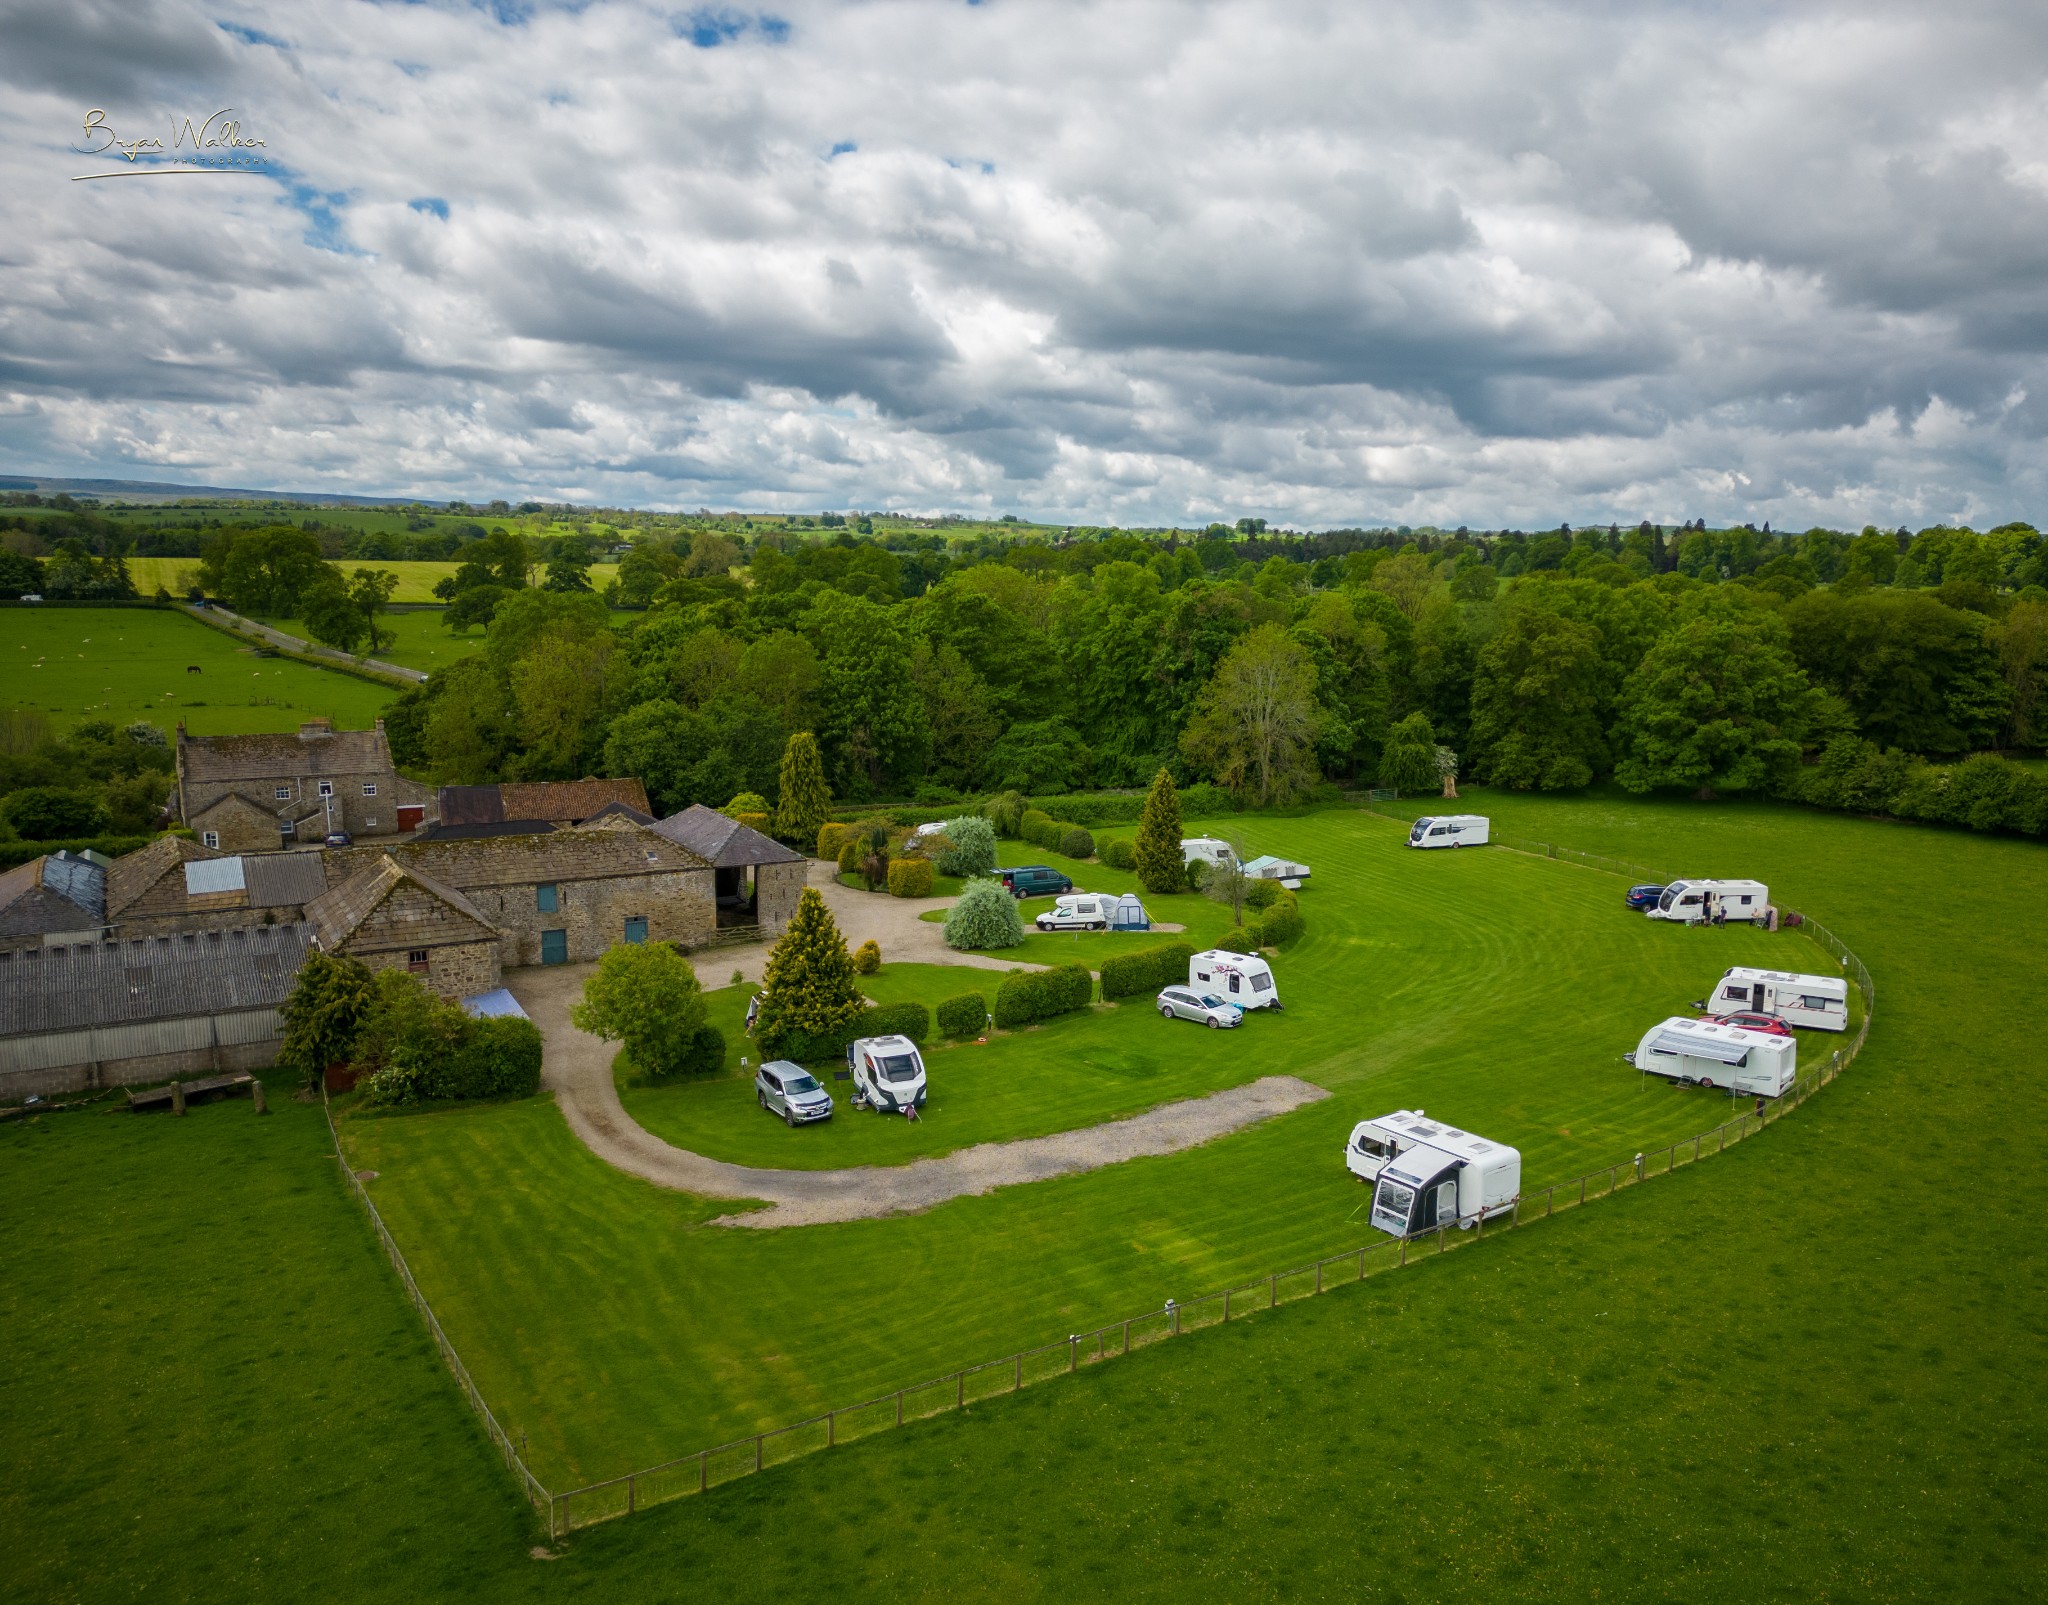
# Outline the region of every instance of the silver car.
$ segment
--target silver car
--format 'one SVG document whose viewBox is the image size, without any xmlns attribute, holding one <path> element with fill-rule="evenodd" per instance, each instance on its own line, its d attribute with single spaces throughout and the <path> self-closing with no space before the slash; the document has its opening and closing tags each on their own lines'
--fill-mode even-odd
<svg viewBox="0 0 2048 1605">
<path fill-rule="evenodd" d="M 1187 1019 L 1203 1023 L 1212 1029 L 1233 1028 L 1241 1023 L 1243 1011 L 1239 1006 L 1217 996 L 1198 993 L 1186 987 L 1169 987 L 1158 993 L 1157 1004 L 1161 1015 L 1168 1019 Z"/>
<path fill-rule="evenodd" d="M 757 1071 L 755 1079 L 758 1102 L 763 1109 L 779 1116 L 790 1126 L 831 1118 L 834 1106 L 831 1096 L 809 1071 L 790 1061 L 777 1060 L 763 1063 Z"/>
</svg>

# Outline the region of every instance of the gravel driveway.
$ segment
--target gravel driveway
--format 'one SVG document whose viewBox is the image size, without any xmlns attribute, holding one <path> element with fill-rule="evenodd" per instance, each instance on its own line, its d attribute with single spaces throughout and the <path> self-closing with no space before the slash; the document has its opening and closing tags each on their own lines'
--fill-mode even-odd
<svg viewBox="0 0 2048 1605">
<path fill-rule="evenodd" d="M 952 1199 L 1185 1149 L 1329 1096 L 1324 1089 L 1290 1076 L 1277 1076 L 1082 1130 L 1005 1143 L 989 1143 L 898 1167 L 866 1167 L 824 1171 L 756 1169 L 719 1161 L 671 1146 L 632 1121 L 621 1104 L 611 1070 L 617 1047 L 574 1029 L 567 1015 L 593 965 L 521 969 L 508 984 L 544 1036 L 546 1079 L 571 1130 L 599 1159 L 662 1187 L 718 1198 L 765 1200 L 774 1207 L 725 1217 L 718 1224 L 759 1229 L 854 1220 L 924 1210 Z"/>
</svg>

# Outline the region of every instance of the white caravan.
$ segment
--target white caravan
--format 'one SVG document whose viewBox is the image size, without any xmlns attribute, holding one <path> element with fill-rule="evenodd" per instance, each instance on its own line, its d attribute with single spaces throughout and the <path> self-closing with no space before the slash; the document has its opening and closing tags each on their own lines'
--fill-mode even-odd
<svg viewBox="0 0 2048 1605">
<path fill-rule="evenodd" d="M 1207 992 L 1213 992 L 1243 1009 L 1282 1008 L 1271 967 L 1264 959 L 1223 950 L 1211 950 L 1194 954 L 1190 960 L 1189 986 Z"/>
<path fill-rule="evenodd" d="M 1387 1115 L 1359 1122 L 1353 1129 L 1346 1145 L 1345 1158 L 1347 1169 L 1367 1183 L 1376 1180 L 1383 1166 L 1402 1152 L 1440 1133 L 1442 1127 L 1426 1120 L 1422 1110 L 1399 1110 Z"/>
<path fill-rule="evenodd" d="M 854 1082 L 857 1103 L 864 1103 L 881 1113 L 907 1112 L 926 1103 L 927 1091 L 926 1071 L 916 1045 L 908 1037 L 893 1035 L 855 1040 L 847 1049 L 847 1060 Z"/>
<path fill-rule="evenodd" d="M 1647 917 L 1691 924 L 1720 918 L 1765 923 L 1768 915 L 1768 891 L 1764 883 L 1751 880 L 1716 880 L 1694 879 L 1676 881 L 1667 885 L 1657 901 L 1644 910 Z"/>
<path fill-rule="evenodd" d="M 1624 1057 L 1640 1070 L 1685 1084 L 1776 1097 L 1788 1089 L 1797 1077 L 1797 1044 L 1794 1038 L 1683 1017 L 1672 1017 L 1649 1029 L 1633 1054 Z"/>
<path fill-rule="evenodd" d="M 1726 972 L 1712 994 L 1709 1007 L 1716 1015 L 1742 1011 L 1768 1014 L 1792 1026 L 1837 1031 L 1847 1030 L 1847 982 L 1841 978 L 1734 966 Z"/>
<path fill-rule="evenodd" d="M 1486 1218 L 1512 1211 L 1519 1198 L 1521 1163 L 1519 1150 L 1433 1122 L 1437 1135 L 1417 1142 L 1383 1164 L 1375 1183 L 1370 1217 L 1372 1226 L 1399 1238 L 1454 1223 L 1467 1228 Z"/>
<path fill-rule="evenodd" d="M 1310 867 L 1297 861 L 1283 859 L 1273 855 L 1264 855 L 1247 862 L 1243 867 L 1249 878 L 1277 880 L 1285 889 L 1298 890 L 1302 882 L 1310 877 Z"/>
<path fill-rule="evenodd" d="M 1456 816 L 1423 816 L 1414 821 L 1407 844 L 1413 848 L 1454 848 L 1466 845 L 1483 845 L 1489 841 L 1490 820 L 1485 816 L 1460 815 Z"/>
<path fill-rule="evenodd" d="M 1213 865 L 1230 865 L 1236 861 L 1234 851 L 1228 842 L 1217 838 L 1182 838 L 1181 845 L 1184 865 L 1198 861 Z"/>
</svg>

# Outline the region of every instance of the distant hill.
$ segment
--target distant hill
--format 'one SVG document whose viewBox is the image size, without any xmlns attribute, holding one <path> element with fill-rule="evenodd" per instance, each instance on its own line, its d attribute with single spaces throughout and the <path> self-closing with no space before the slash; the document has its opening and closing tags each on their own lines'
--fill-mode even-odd
<svg viewBox="0 0 2048 1605">
<path fill-rule="evenodd" d="M 92 479 L 0 474 L 0 491 L 31 492 L 44 495 L 68 493 L 74 496 L 91 496 L 104 501 L 155 503 L 192 499 L 370 507 L 413 505 L 420 497 L 372 497 L 323 492 L 316 493 L 234 488 L 114 479 Z"/>
</svg>

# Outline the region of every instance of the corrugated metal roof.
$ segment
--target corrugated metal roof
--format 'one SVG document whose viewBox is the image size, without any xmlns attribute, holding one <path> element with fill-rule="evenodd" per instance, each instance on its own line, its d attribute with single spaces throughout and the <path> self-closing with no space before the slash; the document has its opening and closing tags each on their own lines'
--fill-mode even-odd
<svg viewBox="0 0 2048 1605">
<path fill-rule="evenodd" d="M 702 805 L 696 805 L 655 823 L 651 829 L 722 868 L 801 861 L 801 856 L 787 847 L 721 813 Z"/>
<path fill-rule="evenodd" d="M 0 959 L 0 1037 L 278 1006 L 289 995 L 311 938 L 304 925 L 289 925 L 92 944 Z"/>
<path fill-rule="evenodd" d="M 187 896 L 198 896 L 246 890 L 242 857 L 236 856 L 217 860 L 191 862 L 184 865 L 184 877 Z"/>
</svg>

